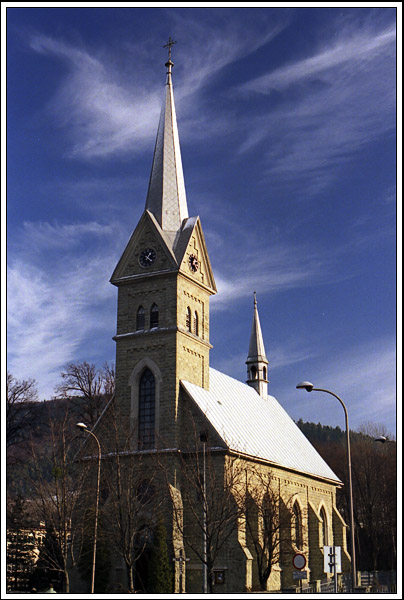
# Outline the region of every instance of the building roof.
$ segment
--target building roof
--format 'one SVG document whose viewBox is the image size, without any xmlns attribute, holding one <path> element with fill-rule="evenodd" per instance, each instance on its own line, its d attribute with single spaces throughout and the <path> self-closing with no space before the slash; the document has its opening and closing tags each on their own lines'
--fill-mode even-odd
<svg viewBox="0 0 404 600">
<path fill-rule="evenodd" d="M 230 450 L 269 462 L 276 466 L 339 483 L 339 479 L 318 453 L 274 396 L 262 397 L 251 387 L 210 367 L 210 383 L 209 391 L 185 381 L 181 382 L 184 388 L 206 417 L 222 439 L 226 447 Z"/>
</svg>

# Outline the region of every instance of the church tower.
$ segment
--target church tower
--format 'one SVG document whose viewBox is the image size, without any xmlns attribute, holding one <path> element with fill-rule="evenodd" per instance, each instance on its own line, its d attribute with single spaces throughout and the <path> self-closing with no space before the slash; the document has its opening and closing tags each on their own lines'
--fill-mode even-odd
<svg viewBox="0 0 404 600">
<path fill-rule="evenodd" d="M 266 356 L 263 338 L 257 306 L 256 294 L 254 291 L 254 310 L 252 327 L 251 331 L 248 356 L 246 361 L 247 367 L 247 376 L 248 378 L 246 383 L 255 389 L 262 398 L 267 398 L 268 392 L 268 374 L 267 369 L 268 361 Z"/>
<path fill-rule="evenodd" d="M 209 297 L 217 291 L 199 217 L 189 217 L 184 182 L 173 92 L 171 50 L 174 42 L 170 39 L 167 45 L 169 53 L 167 64 L 165 98 L 160 117 L 145 209 L 111 277 L 111 283 L 118 288 L 117 332 L 114 338 L 116 342 L 116 396 L 122 420 L 130 430 L 134 449 L 150 449 L 160 447 L 176 447 L 178 436 L 178 402 L 180 383 L 183 379 L 209 390 Z"/>
</svg>

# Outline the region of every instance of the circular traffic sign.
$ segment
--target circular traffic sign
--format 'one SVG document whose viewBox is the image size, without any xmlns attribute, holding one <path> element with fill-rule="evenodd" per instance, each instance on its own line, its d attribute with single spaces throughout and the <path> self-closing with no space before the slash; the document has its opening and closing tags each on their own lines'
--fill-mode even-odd
<svg viewBox="0 0 404 600">
<path fill-rule="evenodd" d="M 306 559 L 304 555 L 302 554 L 295 554 L 293 557 L 293 566 L 298 570 L 303 570 L 306 565 Z"/>
</svg>

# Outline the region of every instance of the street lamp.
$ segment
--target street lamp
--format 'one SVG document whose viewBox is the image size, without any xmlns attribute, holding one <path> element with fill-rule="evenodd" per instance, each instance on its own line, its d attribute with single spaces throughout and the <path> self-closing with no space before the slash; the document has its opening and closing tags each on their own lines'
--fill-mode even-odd
<svg viewBox="0 0 404 600">
<path fill-rule="evenodd" d="M 379 442 L 383 444 L 388 443 L 396 443 L 395 440 L 390 440 L 388 439 L 384 436 L 380 436 L 375 438 L 374 437 L 374 441 Z"/>
<path fill-rule="evenodd" d="M 97 477 L 96 500 L 95 513 L 94 534 L 93 551 L 92 572 L 91 593 L 94 593 L 95 575 L 96 555 L 97 537 L 98 517 L 99 497 L 100 479 L 101 457 L 101 449 L 99 441 L 97 437 L 93 432 L 89 430 L 86 424 L 80 422 L 75 425 L 82 430 L 89 434 L 96 440 L 98 448 L 98 468 Z"/>
<path fill-rule="evenodd" d="M 347 457 L 348 461 L 349 494 L 350 516 L 351 542 L 351 562 L 352 584 L 352 592 L 356 586 L 356 560 L 355 547 L 354 524 L 353 497 L 352 484 L 351 452 L 350 449 L 350 439 L 348 419 L 348 413 L 345 405 L 341 398 L 334 393 L 328 390 L 314 387 L 313 383 L 306 381 L 304 381 L 296 385 L 296 389 L 305 389 L 307 392 L 316 391 L 327 393 L 335 397 L 339 401 L 343 408 L 345 416 L 346 430 Z"/>
</svg>

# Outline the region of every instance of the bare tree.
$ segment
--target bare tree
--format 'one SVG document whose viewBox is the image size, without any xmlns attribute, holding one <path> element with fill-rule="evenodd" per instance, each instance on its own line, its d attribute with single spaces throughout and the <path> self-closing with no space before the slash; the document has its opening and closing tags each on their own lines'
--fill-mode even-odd
<svg viewBox="0 0 404 600">
<path fill-rule="evenodd" d="M 266 592 L 268 580 L 274 566 L 280 563 L 281 555 L 290 544 L 290 527 L 292 519 L 292 513 L 287 502 L 282 501 L 278 482 L 274 478 L 271 471 L 261 469 L 257 466 L 249 466 L 245 473 L 245 487 L 238 487 L 236 492 L 239 505 L 245 525 L 246 537 L 247 544 L 254 549 L 260 589 Z"/>
<path fill-rule="evenodd" d="M 82 496 L 79 492 L 86 477 L 85 471 L 76 467 L 73 463 L 76 436 L 72 430 L 67 411 L 61 422 L 49 416 L 49 433 L 46 444 L 32 442 L 31 447 L 30 482 L 30 499 L 36 510 L 39 519 L 44 522 L 47 534 L 40 556 L 43 569 L 58 576 L 63 583 L 64 593 L 70 593 L 70 582 L 69 571 L 75 562 L 74 547 L 82 541 L 82 526 L 77 518 L 73 521 L 74 514 L 80 514 L 78 507 L 78 501 Z"/>
<path fill-rule="evenodd" d="M 38 400 L 38 395 L 35 380 L 31 379 L 25 380 L 17 380 L 8 371 L 7 376 L 6 414 L 7 427 L 6 430 L 7 443 L 7 447 L 11 446 L 27 439 L 32 419 L 32 404 Z"/>
<path fill-rule="evenodd" d="M 374 442 L 373 438 L 368 437 L 354 441 L 352 445 L 352 462 L 354 497 L 354 507 L 358 548 L 359 552 L 359 565 L 375 571 L 396 568 L 397 487 L 396 470 L 396 447 L 395 443 L 382 446 Z"/>
<path fill-rule="evenodd" d="M 91 427 L 95 424 L 102 412 L 107 402 L 112 396 L 114 392 L 114 368 L 106 362 L 101 369 L 97 369 L 94 364 L 90 364 L 85 361 L 81 363 L 67 363 L 61 375 L 63 381 L 55 389 L 57 396 L 61 398 L 69 398 L 73 404 L 76 416 Z"/>
<path fill-rule="evenodd" d="M 210 447 L 209 440 L 205 433 L 195 438 L 195 447 L 191 450 L 178 452 L 178 479 L 180 483 L 181 503 L 172 491 L 172 500 L 175 525 L 186 546 L 190 548 L 200 560 L 207 575 L 207 586 L 210 594 L 214 591 L 214 566 L 227 541 L 234 535 L 237 530 L 238 520 L 240 512 L 235 497 L 235 491 L 241 484 L 243 473 L 236 459 L 225 455 L 223 451 L 216 452 Z"/>
<path fill-rule="evenodd" d="M 394 570 L 396 565 L 397 515 L 397 490 L 396 443 L 379 444 L 374 440 L 381 435 L 393 441 L 393 436 L 389 435 L 385 426 L 368 422 L 360 427 L 359 432 L 351 432 L 351 450 L 355 529 L 355 542 L 358 570 Z M 326 443 L 312 439 L 312 443 L 337 475 L 344 482 L 348 481 L 346 446 L 342 437 L 341 441 L 335 441 Z M 349 521 L 349 488 L 345 485 L 341 490 L 337 490 L 337 506 L 345 520 Z"/>
<path fill-rule="evenodd" d="M 153 453 L 145 454 L 132 448 L 131 435 L 130 431 L 123 435 L 118 407 L 113 406 L 110 412 L 110 430 L 113 446 L 112 451 L 108 453 L 108 459 L 103 462 L 103 487 L 106 498 L 102 511 L 104 518 L 108 523 L 108 542 L 118 556 L 122 558 L 126 566 L 128 590 L 131 594 L 140 589 L 145 589 L 147 582 L 142 580 L 137 567 L 139 559 L 150 546 L 152 541 L 153 530 L 157 524 L 162 511 L 163 496 L 161 492 L 162 482 L 159 476 L 158 466 Z"/>
</svg>

